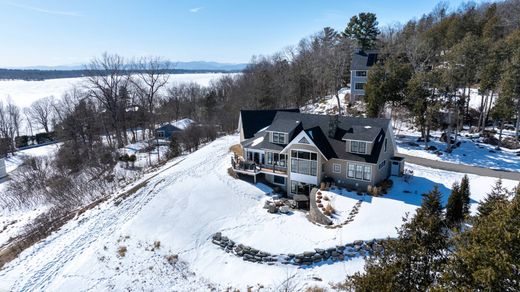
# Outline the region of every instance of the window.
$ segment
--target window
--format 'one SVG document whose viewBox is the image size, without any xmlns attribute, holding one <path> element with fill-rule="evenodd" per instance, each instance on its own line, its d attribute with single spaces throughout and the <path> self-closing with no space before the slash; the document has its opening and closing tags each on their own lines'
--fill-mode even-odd
<svg viewBox="0 0 520 292">
<path fill-rule="evenodd" d="M 274 183 L 277 184 L 281 185 L 285 185 L 285 178 L 280 176 L 274 176 Z"/>
<path fill-rule="evenodd" d="M 371 179 L 371 166 L 364 166 L 364 172 L 363 179 L 367 181 L 370 181 Z"/>
<path fill-rule="evenodd" d="M 366 142 L 355 141 L 351 141 L 351 152 L 354 153 L 360 153 L 365 154 L 366 152 Z"/>
<path fill-rule="evenodd" d="M 356 71 L 356 76 L 361 77 L 363 77 L 367 76 L 367 71 Z"/>
<path fill-rule="evenodd" d="M 284 144 L 286 143 L 285 138 L 286 137 L 285 133 L 277 132 L 273 132 L 272 135 L 272 142 L 275 143 L 280 144 Z"/>
<path fill-rule="evenodd" d="M 162 131 L 157 131 L 157 137 L 160 138 L 164 138 L 165 136 L 165 135 L 164 131 L 160 130 Z"/>
<path fill-rule="evenodd" d="M 387 152 L 387 140 L 385 137 L 384 146 L 384 152 Z"/>
<path fill-rule="evenodd" d="M 359 153 L 366 153 L 366 143 L 364 142 L 359 142 Z"/>
<path fill-rule="evenodd" d="M 315 176 L 317 175 L 317 153 L 305 151 L 293 150 L 291 152 L 291 172 L 296 173 Z"/>
<path fill-rule="evenodd" d="M 352 163 L 348 163 L 348 168 L 347 177 L 352 178 L 358 179 L 360 180 L 371 181 L 371 166 L 369 165 L 363 165 Z"/>
<path fill-rule="evenodd" d="M 341 165 L 339 164 L 334 163 L 333 166 L 333 172 L 336 173 L 341 173 Z"/>
<path fill-rule="evenodd" d="M 355 83 L 355 89 L 358 90 L 364 90 L 365 84 L 366 83 Z"/>
<path fill-rule="evenodd" d="M 284 154 L 275 153 L 271 152 L 266 152 L 267 160 L 266 164 L 269 165 L 274 165 L 282 167 L 286 167 L 286 155 Z"/>
<path fill-rule="evenodd" d="M 356 171 L 355 178 L 358 179 L 363 179 L 363 166 L 361 165 L 356 165 Z"/>
<path fill-rule="evenodd" d="M 303 139 L 300 139 L 298 143 L 305 144 L 309 144 L 308 140 L 304 137 L 301 138 Z"/>
<path fill-rule="evenodd" d="M 384 161 L 380 162 L 378 167 L 380 168 L 378 169 L 382 169 L 386 164 L 386 160 L 382 160 Z"/>
<path fill-rule="evenodd" d="M 354 164 L 350 164 L 349 162 L 348 167 L 348 177 L 353 178 L 354 178 L 355 174 L 355 166 Z"/>
</svg>

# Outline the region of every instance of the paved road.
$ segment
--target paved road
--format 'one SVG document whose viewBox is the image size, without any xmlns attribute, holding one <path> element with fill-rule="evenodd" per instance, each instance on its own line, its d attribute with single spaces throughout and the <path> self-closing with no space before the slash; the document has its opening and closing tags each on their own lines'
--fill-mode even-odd
<svg viewBox="0 0 520 292">
<path fill-rule="evenodd" d="M 410 163 L 433 168 L 457 172 L 473 174 L 484 176 L 520 181 L 520 172 L 515 172 L 504 170 L 493 169 L 473 166 L 442 161 L 432 160 L 408 155 L 399 153 L 395 156 L 405 157 L 406 161 Z"/>
</svg>

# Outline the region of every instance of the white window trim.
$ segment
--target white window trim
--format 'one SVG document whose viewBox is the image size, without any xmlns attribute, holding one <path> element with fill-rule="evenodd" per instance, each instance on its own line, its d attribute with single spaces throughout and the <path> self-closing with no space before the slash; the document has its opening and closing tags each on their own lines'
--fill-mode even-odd
<svg viewBox="0 0 520 292">
<path fill-rule="evenodd" d="M 281 132 L 277 132 L 273 131 L 272 133 L 271 131 L 270 138 L 271 138 L 270 141 L 271 143 L 282 144 L 284 145 L 287 144 L 287 133 Z M 275 133 L 277 134 L 278 138 L 279 140 L 282 136 L 283 140 L 281 143 L 278 139 L 278 142 L 275 142 L 274 139 Z"/>
<path fill-rule="evenodd" d="M 337 163 L 333 163 L 333 173 L 341 173 L 341 164 Z M 336 167 L 339 167 L 339 171 L 336 171 Z"/>
<path fill-rule="evenodd" d="M 373 173 L 373 168 L 371 164 L 359 163 L 348 162 L 347 165 L 346 178 L 349 179 L 361 181 L 366 182 L 370 182 L 372 181 Z M 365 168 L 366 166 L 370 167 L 370 180 L 368 180 L 364 179 L 365 173 Z M 362 173 L 362 179 L 356 178 L 357 167 L 360 166 L 363 168 Z M 349 176 L 349 167 L 350 165 L 354 165 L 354 176 L 352 177 Z"/>
<path fill-rule="evenodd" d="M 359 154 L 367 154 L 368 144 L 369 143 L 365 141 L 355 140 L 350 140 L 350 151 L 348 152 Z M 364 152 L 357 151 L 353 151 L 352 142 L 360 143 L 364 143 L 365 145 Z M 359 148 L 359 143 L 358 145 L 358 150 Z"/>
</svg>

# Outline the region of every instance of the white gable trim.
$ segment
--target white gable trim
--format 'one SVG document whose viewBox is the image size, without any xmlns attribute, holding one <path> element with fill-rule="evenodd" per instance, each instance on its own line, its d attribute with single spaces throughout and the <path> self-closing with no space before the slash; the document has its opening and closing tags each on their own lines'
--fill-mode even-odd
<svg viewBox="0 0 520 292">
<path fill-rule="evenodd" d="M 291 145 L 299 145 L 314 146 L 317 150 L 320 155 L 326 160 L 328 160 L 324 154 L 323 156 L 323 154 L 319 148 L 320 147 L 317 147 L 313 141 L 307 134 L 303 129 L 295 138 L 290 141 L 282 151 L 279 152 L 282 154 L 286 154 L 287 151 Z M 300 143 L 298 142 L 303 138 L 306 138 L 309 143 L 310 144 Z"/>
</svg>

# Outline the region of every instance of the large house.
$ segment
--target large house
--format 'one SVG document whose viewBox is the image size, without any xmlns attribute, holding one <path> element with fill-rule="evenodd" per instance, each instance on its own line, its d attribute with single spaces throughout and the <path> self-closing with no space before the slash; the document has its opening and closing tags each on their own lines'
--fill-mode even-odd
<svg viewBox="0 0 520 292">
<path fill-rule="evenodd" d="M 395 149 L 395 141 L 390 120 L 382 119 L 357 118 L 331 115 L 318 115 L 293 112 L 277 111 L 271 123 L 260 129 L 251 137 L 241 135 L 240 143 L 243 149 L 243 157 L 232 161 L 236 172 L 245 175 L 264 176 L 267 181 L 284 189 L 289 196 L 300 194 L 307 195 L 313 186 L 317 186 L 323 181 L 333 181 L 335 185 L 366 191 L 369 185 L 375 186 L 393 174 L 398 175 L 402 173 L 404 163 L 401 158 L 394 157 Z M 248 132 L 249 126 L 242 117 L 240 124 L 240 131 Z M 262 115 L 263 111 L 257 111 L 258 116 Z M 254 110 L 247 113 L 253 114 Z"/>
<path fill-rule="evenodd" d="M 354 53 L 352 58 L 350 83 L 351 85 L 351 94 L 350 101 L 357 101 L 362 100 L 365 94 L 365 85 L 368 80 L 368 73 L 370 69 L 377 61 L 377 51 L 366 51 L 359 50 Z"/>
</svg>

